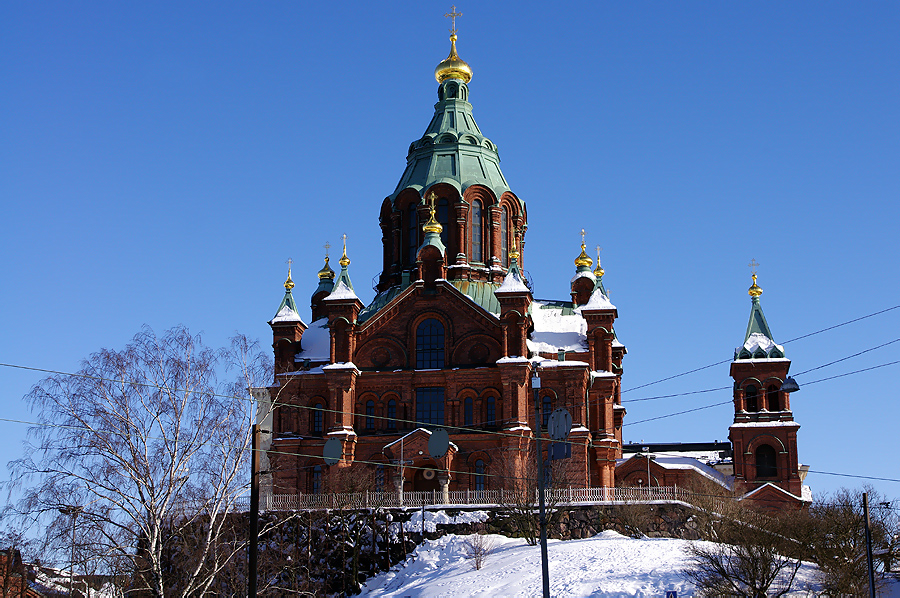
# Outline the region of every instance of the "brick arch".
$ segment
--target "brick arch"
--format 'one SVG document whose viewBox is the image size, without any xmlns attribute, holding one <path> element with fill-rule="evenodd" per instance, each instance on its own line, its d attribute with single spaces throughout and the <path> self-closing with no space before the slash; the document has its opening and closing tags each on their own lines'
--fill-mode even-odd
<svg viewBox="0 0 900 598">
<path fill-rule="evenodd" d="M 407 335 L 408 341 L 408 367 L 415 367 L 417 334 L 419 326 L 426 320 L 430 319 L 434 319 L 441 323 L 444 329 L 444 368 L 449 367 L 454 364 L 450 350 L 454 345 L 454 340 L 452 319 L 444 311 L 432 309 L 418 314 L 413 318 L 409 320 Z"/>
<path fill-rule="evenodd" d="M 492 363 L 501 356 L 501 347 L 499 342 L 491 336 L 480 332 L 474 332 L 465 335 L 455 340 L 454 347 L 451 356 L 452 363 L 456 365 L 467 364 L 471 364 Z"/>
<path fill-rule="evenodd" d="M 374 415 L 378 415 L 377 411 L 378 399 L 377 394 L 371 391 L 367 391 L 357 396 L 354 409 L 355 415 L 354 419 L 355 421 L 354 426 L 357 431 L 370 431 L 366 426 L 366 405 L 368 401 L 372 401 L 373 405 L 376 409 Z M 372 430 L 376 430 L 381 428 L 380 421 L 376 417 Z"/>
<path fill-rule="evenodd" d="M 492 387 L 488 387 L 479 392 L 479 397 L 481 405 L 481 421 L 484 426 L 500 426 L 504 420 L 508 419 L 504 414 L 503 408 L 504 404 L 502 392 Z M 489 399 L 494 398 L 494 412 L 492 418 L 489 412 Z"/>
<path fill-rule="evenodd" d="M 325 396 L 313 395 L 307 401 L 305 407 L 308 407 L 302 410 L 304 414 L 305 427 L 309 434 L 324 434 L 330 425 L 333 415 L 327 411 L 328 407 L 328 402 Z M 321 432 L 314 432 L 314 424 L 317 412 L 321 416 Z M 317 404 L 321 404 L 326 411 L 316 411 L 313 409 Z"/>
<path fill-rule="evenodd" d="M 396 339 L 385 336 L 377 336 L 367 341 L 354 351 L 354 362 L 359 367 L 386 370 L 409 367 L 410 361 L 409 349 Z M 382 364 L 377 362 L 381 360 L 378 354 L 378 349 L 382 349 L 388 353 L 388 361 Z"/>
</svg>

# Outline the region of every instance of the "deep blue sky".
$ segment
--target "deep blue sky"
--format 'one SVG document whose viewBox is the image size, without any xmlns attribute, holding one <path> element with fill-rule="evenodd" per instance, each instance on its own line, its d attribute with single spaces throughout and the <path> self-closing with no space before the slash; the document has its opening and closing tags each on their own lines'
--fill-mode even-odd
<svg viewBox="0 0 900 598">
<path fill-rule="evenodd" d="M 267 324 L 282 297 L 287 257 L 294 258 L 295 297 L 305 306 L 321 266 L 324 243 L 348 234 L 352 279 L 364 301 L 380 268 L 379 206 L 402 175 L 408 145 L 425 131 L 437 97 L 433 68 L 448 52 L 449 3 L 189 2 L 6 2 L 0 5 L 0 194 L 4 225 L 0 243 L 0 362 L 74 372 L 81 358 L 102 347 L 121 348 L 145 322 L 158 331 L 183 323 L 216 345 L 238 330 L 270 343 Z M 900 4 L 892 2 L 795 2 L 502 2 L 458 4 L 459 53 L 475 70 L 469 95 L 481 130 L 499 146 L 504 175 L 529 210 L 525 261 L 540 298 L 566 298 L 583 226 L 589 246 L 602 245 L 605 282 L 619 311 L 618 336 L 627 347 L 625 389 L 727 359 L 742 341 L 750 309 L 748 261 L 758 259 L 764 311 L 779 343 L 900 304 L 895 258 L 900 217 Z M 897 478 L 897 365 L 806 386 L 815 380 L 900 359 L 900 342 L 796 378 L 803 388 L 791 398 L 799 429 L 800 460 L 817 471 Z M 727 439 L 730 405 L 643 424 L 629 422 L 728 400 L 731 390 L 627 404 L 625 441 L 707 441 Z M 785 345 L 796 374 L 900 337 L 900 308 L 868 320 Z M 624 394 L 625 400 L 730 386 L 727 364 Z M 0 366 L 5 418 L 30 420 L 21 398 L 41 375 Z M 16 457 L 27 426 L 2 422 L 0 453 Z M 813 473 L 806 481 L 819 493 L 863 481 Z M 900 497 L 900 483 L 874 483 L 887 495 Z"/>
</svg>

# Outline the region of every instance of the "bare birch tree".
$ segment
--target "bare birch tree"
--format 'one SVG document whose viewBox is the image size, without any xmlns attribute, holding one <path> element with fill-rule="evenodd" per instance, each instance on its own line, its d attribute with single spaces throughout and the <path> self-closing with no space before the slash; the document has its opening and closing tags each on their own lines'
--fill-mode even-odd
<svg viewBox="0 0 900 598">
<path fill-rule="evenodd" d="M 153 596 L 201 596 L 210 588 L 217 573 L 240 551 L 246 549 L 246 541 L 236 542 L 231 513 L 238 509 L 248 492 L 252 400 L 249 389 L 271 378 L 270 360 L 246 337 L 235 337 L 228 348 L 212 350 L 181 326 L 158 336 L 145 326 L 122 351 L 102 350 L 87 358 L 76 375 L 53 375 L 38 383 L 26 397 L 40 422 L 30 430 L 25 456 L 11 463 L 13 482 L 22 495 L 17 507 L 22 516 L 47 523 L 62 563 L 73 539 L 60 531 L 72 528 L 70 516 L 76 508 L 75 543 L 95 562 L 107 562 L 113 572 L 125 561 L 130 571 L 130 591 Z"/>
</svg>

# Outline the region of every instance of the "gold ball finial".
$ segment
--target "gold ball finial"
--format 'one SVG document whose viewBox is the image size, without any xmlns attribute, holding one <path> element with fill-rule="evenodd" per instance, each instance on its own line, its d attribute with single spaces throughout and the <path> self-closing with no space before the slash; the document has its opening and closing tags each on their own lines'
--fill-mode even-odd
<svg viewBox="0 0 900 598">
<path fill-rule="evenodd" d="M 455 21 L 456 18 L 462 16 L 462 13 L 456 13 L 456 6 L 451 6 L 451 13 L 445 14 L 445 17 L 452 19 L 452 26 L 450 32 L 451 49 L 448 57 L 439 63 L 435 69 L 435 78 L 440 83 L 448 79 L 458 79 L 468 83 L 472 78 L 473 73 L 471 68 L 466 62 L 459 58 L 456 48 L 457 32 Z"/>
<path fill-rule="evenodd" d="M 602 278 L 605 272 L 601 265 L 600 255 L 601 253 L 601 248 L 599 245 L 596 247 L 597 253 L 597 265 L 593 272 L 597 278 Z"/>
<path fill-rule="evenodd" d="M 584 228 L 581 231 L 582 240 L 581 247 L 581 251 L 579 255 L 574 262 L 577 267 L 585 266 L 589 267 L 593 264 L 593 260 L 586 254 L 585 233 Z"/>
<path fill-rule="evenodd" d="M 442 226 L 435 218 L 435 195 L 432 191 L 429 196 L 430 204 L 430 218 L 423 226 L 423 230 L 426 234 L 431 232 L 440 234 L 443 230 Z"/>
<path fill-rule="evenodd" d="M 748 294 L 755 299 L 762 295 L 763 289 L 757 285 L 757 270 L 759 263 L 753 258 L 749 264 L 751 271 L 753 284 L 748 290 Z"/>
<path fill-rule="evenodd" d="M 351 263 L 349 258 L 347 257 L 346 246 L 347 235 L 345 233 L 342 237 L 343 243 L 343 254 L 338 263 L 343 267 L 347 267 Z"/>
<path fill-rule="evenodd" d="M 284 284 L 286 291 L 290 292 L 295 285 L 291 277 L 291 268 L 292 260 L 290 257 L 286 262 L 289 266 L 287 279 Z"/>
</svg>

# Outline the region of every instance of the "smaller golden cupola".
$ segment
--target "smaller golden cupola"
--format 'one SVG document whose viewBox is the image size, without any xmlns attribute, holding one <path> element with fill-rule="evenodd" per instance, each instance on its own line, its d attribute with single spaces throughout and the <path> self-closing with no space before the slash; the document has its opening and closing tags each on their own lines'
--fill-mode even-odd
<svg viewBox="0 0 900 598">
<path fill-rule="evenodd" d="M 292 261 L 290 258 L 288 261 L 289 266 L 288 275 L 286 280 L 284 286 L 287 292 L 289 292 L 294 288 L 295 284 L 292 280 L 291 273 L 291 265 Z"/>
<path fill-rule="evenodd" d="M 435 233 L 439 234 L 442 233 L 443 229 L 442 225 L 436 220 L 435 216 L 436 212 L 435 203 L 435 194 L 432 192 L 429 197 L 430 201 L 430 216 L 428 221 L 423 226 L 423 231 L 426 233 Z"/>
<path fill-rule="evenodd" d="M 332 269 L 329 264 L 329 257 L 330 256 L 326 255 L 324 265 L 318 273 L 318 278 L 321 280 L 333 280 L 335 276 L 335 273 Z"/>
<path fill-rule="evenodd" d="M 751 297 L 755 299 L 762 295 L 763 289 L 757 285 L 757 274 L 753 272 L 752 277 L 753 285 L 748 289 L 748 293 Z"/>
<path fill-rule="evenodd" d="M 574 264 L 577 266 L 579 271 L 585 268 L 589 269 L 593 265 L 593 260 L 586 254 L 585 233 L 584 228 L 581 231 L 582 240 L 581 247 L 581 251 L 578 257 L 574 260 Z"/>
<path fill-rule="evenodd" d="M 593 273 L 598 279 L 602 278 L 605 272 L 601 265 L 600 254 L 601 250 L 600 246 L 597 246 L 597 264 L 593 272 Z"/>
</svg>

